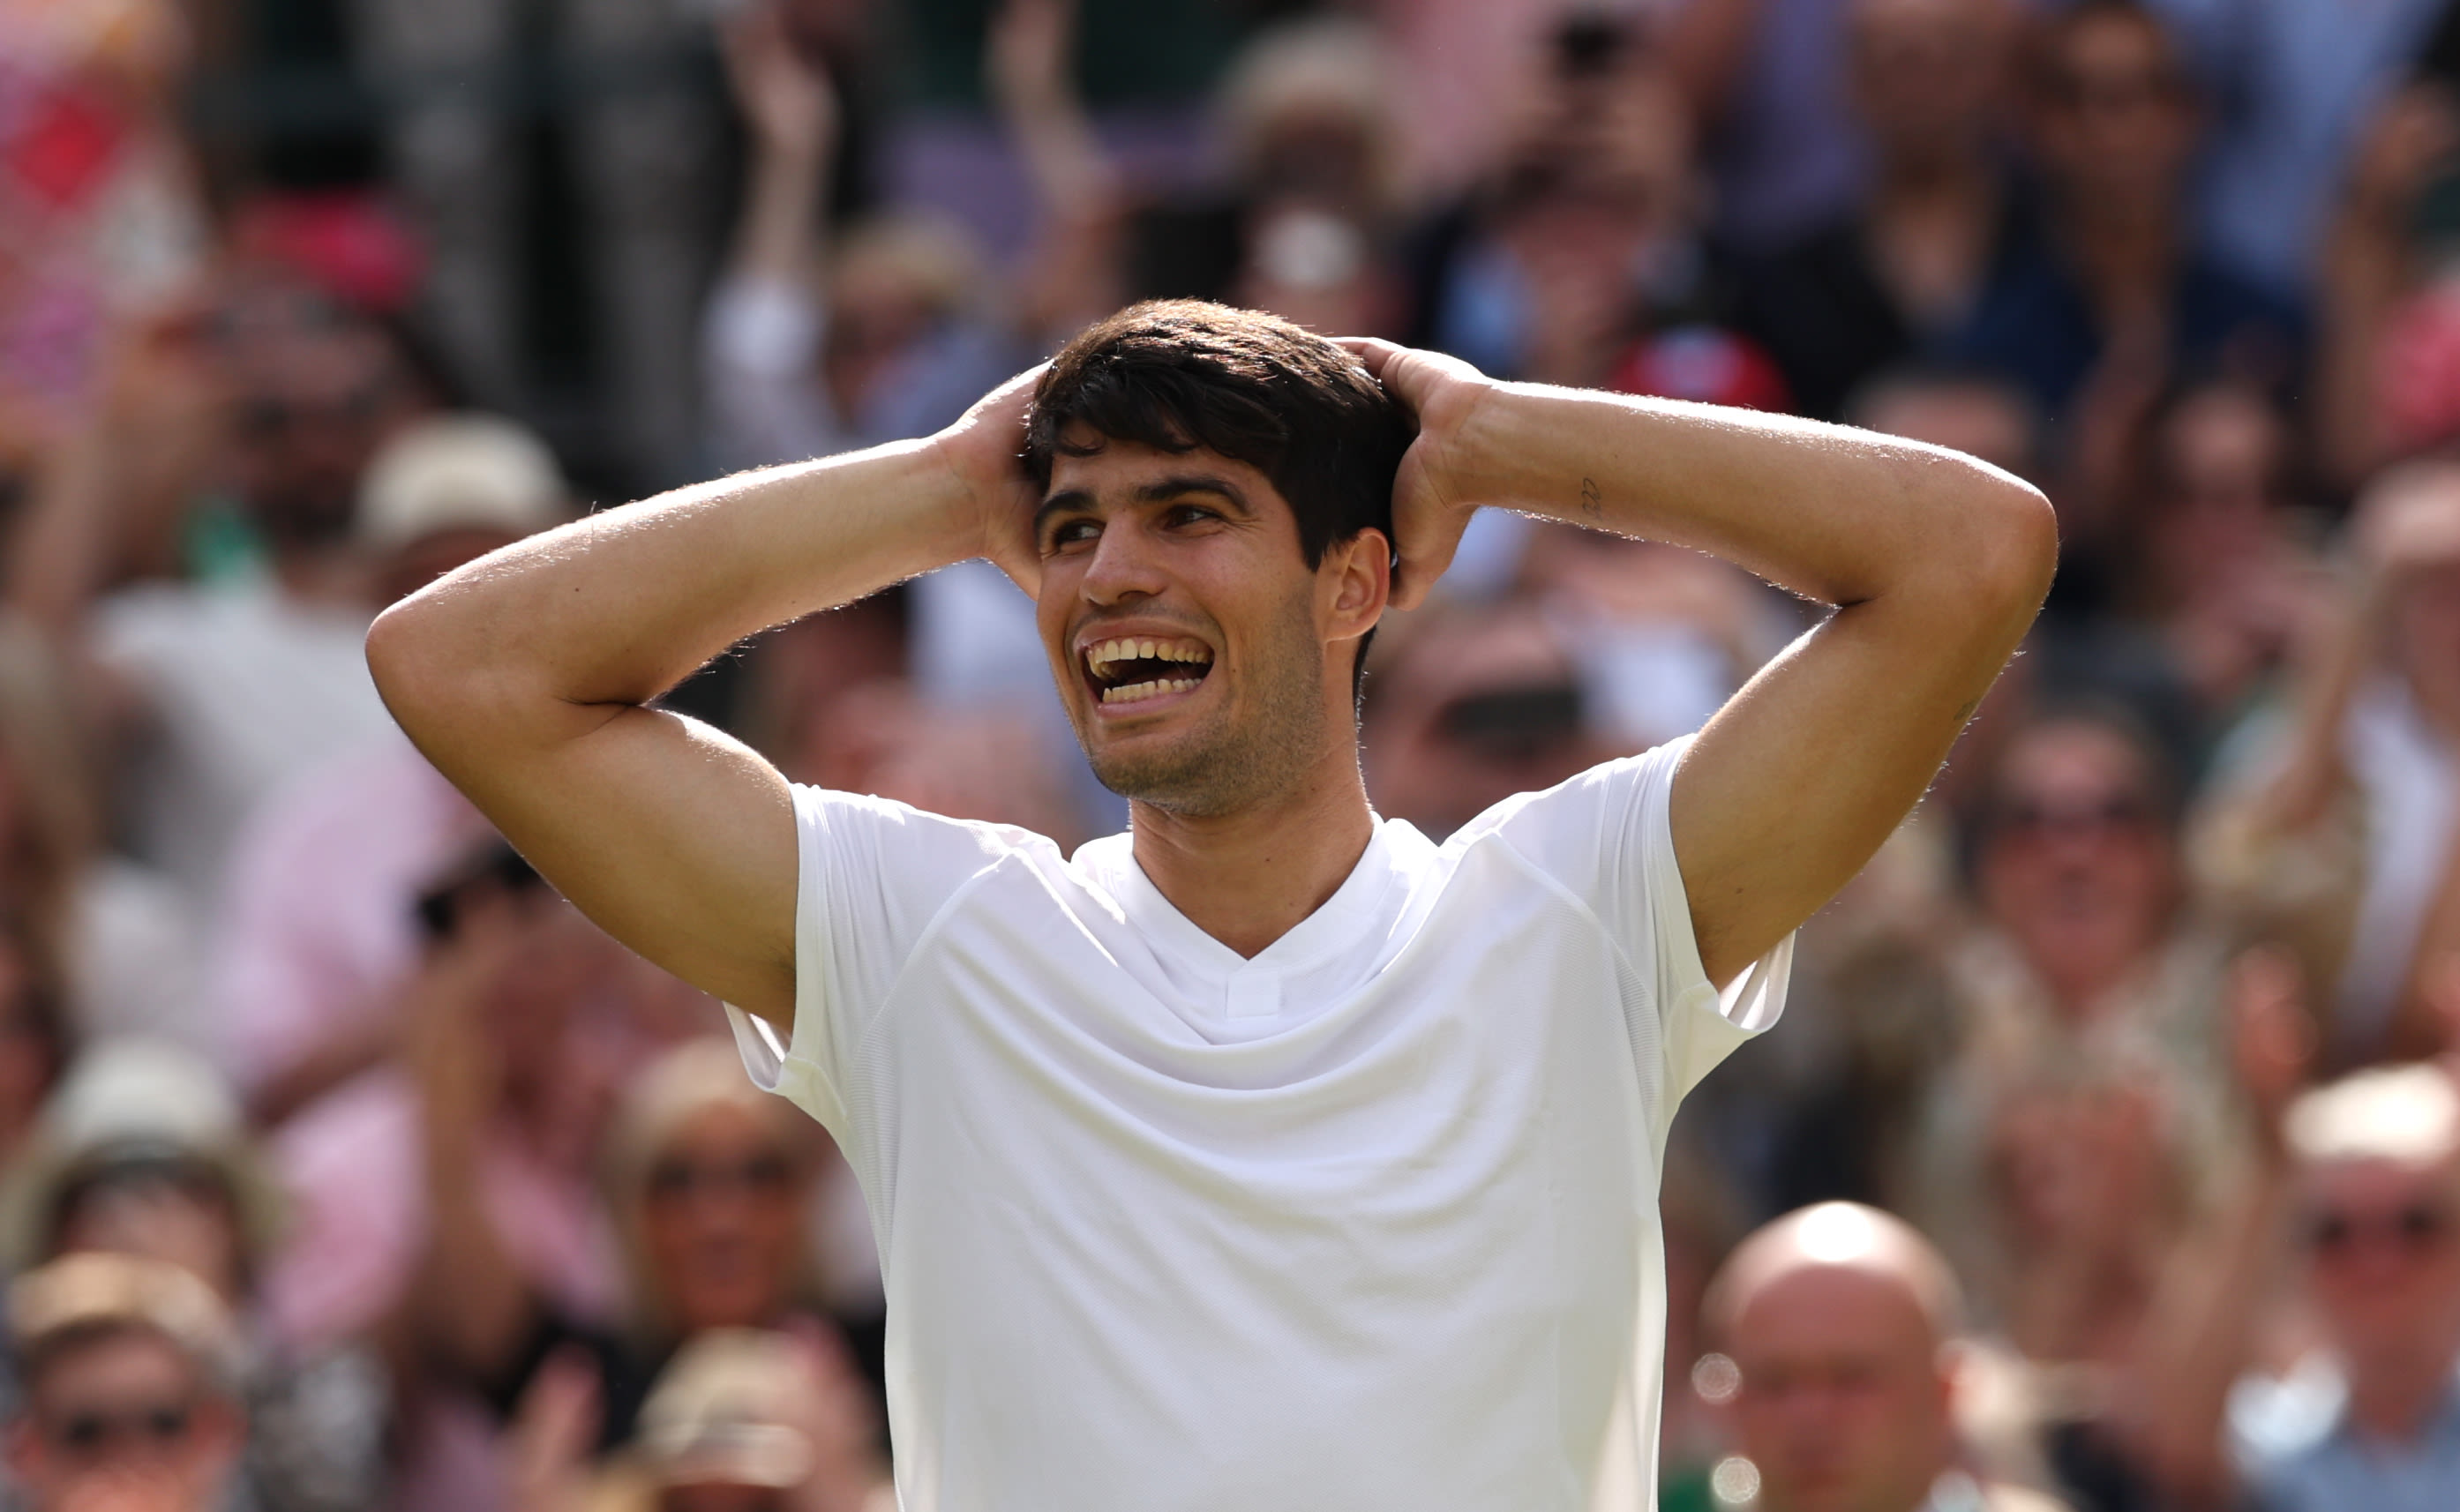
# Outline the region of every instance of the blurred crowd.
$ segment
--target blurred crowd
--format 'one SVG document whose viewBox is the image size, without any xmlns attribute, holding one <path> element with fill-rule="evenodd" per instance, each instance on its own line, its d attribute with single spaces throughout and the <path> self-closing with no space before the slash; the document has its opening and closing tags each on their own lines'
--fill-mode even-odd
<svg viewBox="0 0 2460 1512">
<path fill-rule="evenodd" d="M 1494 374 L 1837 419 L 1972 452 L 2043 487 L 2062 519 L 2064 562 L 2045 618 L 1922 808 L 1801 939 L 1790 1014 L 1697 1093 L 1669 1151 L 1665 1506 L 1801 1512 L 2401 1512 L 2460 1502 L 2460 3 L 2431 0 L 0 0 L 0 1504 L 14 1512 L 847 1512 L 889 1506 L 878 1269 L 861 1193 L 819 1129 L 745 1081 L 713 1003 L 624 952 L 560 900 L 392 728 L 360 655 L 371 615 L 453 567 L 588 508 L 723 472 L 928 433 L 1088 320 L 1142 296 L 1203 296 L 1457 352 Z M 1692 729 L 1811 621 L 1812 609 L 1696 553 L 1488 514 L 1434 601 L 1379 636 L 1364 703 L 1368 777 L 1378 809 L 1440 838 L 1497 800 Z M 767 635 L 671 694 L 805 780 L 1081 841 L 1124 821 L 1071 747 L 1022 595 L 976 562 Z"/>
</svg>

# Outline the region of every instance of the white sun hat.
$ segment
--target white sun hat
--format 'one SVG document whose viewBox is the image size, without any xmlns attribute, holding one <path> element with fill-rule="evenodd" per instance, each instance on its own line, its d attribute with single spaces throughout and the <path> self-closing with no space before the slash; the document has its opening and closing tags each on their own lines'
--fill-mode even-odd
<svg viewBox="0 0 2460 1512">
<path fill-rule="evenodd" d="M 569 517 L 571 492 L 551 450 L 534 431 L 494 414 L 461 413 L 424 420 L 403 430 L 378 452 L 363 477 L 353 524 L 358 543 L 373 552 L 389 552 L 448 530 L 498 530 L 518 538 L 550 527 Z"/>
</svg>

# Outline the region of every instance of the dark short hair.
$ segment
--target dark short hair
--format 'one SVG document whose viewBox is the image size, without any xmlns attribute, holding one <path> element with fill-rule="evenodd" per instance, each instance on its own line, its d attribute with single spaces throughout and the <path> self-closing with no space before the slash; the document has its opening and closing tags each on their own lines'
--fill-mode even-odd
<svg viewBox="0 0 2460 1512">
<path fill-rule="evenodd" d="M 1027 433 L 1024 463 L 1037 486 L 1048 488 L 1054 455 L 1090 455 L 1100 444 L 1071 445 L 1064 436 L 1076 426 L 1104 438 L 1177 452 L 1203 450 L 1253 466 L 1266 476 L 1293 511 L 1303 558 L 1309 569 L 1319 567 L 1330 547 L 1371 528 L 1391 538 L 1391 494 L 1400 462 L 1416 430 L 1410 416 L 1348 353 L 1331 342 L 1277 316 L 1198 301 L 1174 300 L 1139 303 L 1091 326 L 1061 348 L 1037 388 Z"/>
</svg>

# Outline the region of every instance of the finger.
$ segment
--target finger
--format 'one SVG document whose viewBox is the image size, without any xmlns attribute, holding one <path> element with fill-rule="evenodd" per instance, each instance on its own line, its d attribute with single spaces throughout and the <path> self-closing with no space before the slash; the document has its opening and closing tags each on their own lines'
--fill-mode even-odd
<svg viewBox="0 0 2460 1512">
<path fill-rule="evenodd" d="M 1420 607 L 1450 565 L 1455 550 L 1451 544 L 1425 549 L 1417 556 L 1404 556 L 1395 572 L 1388 600 L 1391 608 L 1405 611 Z"/>
<path fill-rule="evenodd" d="M 1334 344 L 1358 358 L 1368 373 L 1380 381 L 1392 359 L 1407 349 L 1383 338 L 1353 336 L 1332 337 Z"/>
</svg>

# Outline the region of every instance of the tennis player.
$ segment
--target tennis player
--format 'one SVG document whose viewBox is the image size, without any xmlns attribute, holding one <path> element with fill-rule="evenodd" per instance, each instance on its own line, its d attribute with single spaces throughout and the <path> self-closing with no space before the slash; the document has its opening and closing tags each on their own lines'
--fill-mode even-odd
<svg viewBox="0 0 2460 1512">
<path fill-rule="evenodd" d="M 1653 1483 L 1665 1287 L 1655 1198 L 1669 1119 L 1688 1087 L 1781 1009 L 1792 931 L 1855 873 L 1917 799 L 2036 612 L 2054 563 L 2053 516 L 2032 488 L 1958 453 L 1790 418 L 1492 381 L 1453 358 L 1371 341 L 1335 345 L 1269 316 L 1171 302 L 1106 320 L 931 439 L 743 474 L 601 514 L 480 559 L 386 613 L 368 643 L 381 689 L 414 740 L 568 896 L 621 940 L 731 1004 L 752 1074 L 819 1119 L 859 1174 L 881 1247 L 898 1480 L 906 1512 L 1562 1512 L 1647 1504 Z M 1691 737 L 1499 806 L 1439 845 L 1370 809 L 1357 755 L 1355 669 L 1380 617 L 1425 597 L 1478 507 L 1499 507 L 1705 549 L 1835 609 Z M 973 556 L 989 556 L 1032 595 L 1055 684 L 1095 772 L 1132 802 L 1133 830 L 1065 853 L 1038 835 L 790 784 L 750 749 L 651 701 L 746 635 Z"/>
</svg>

